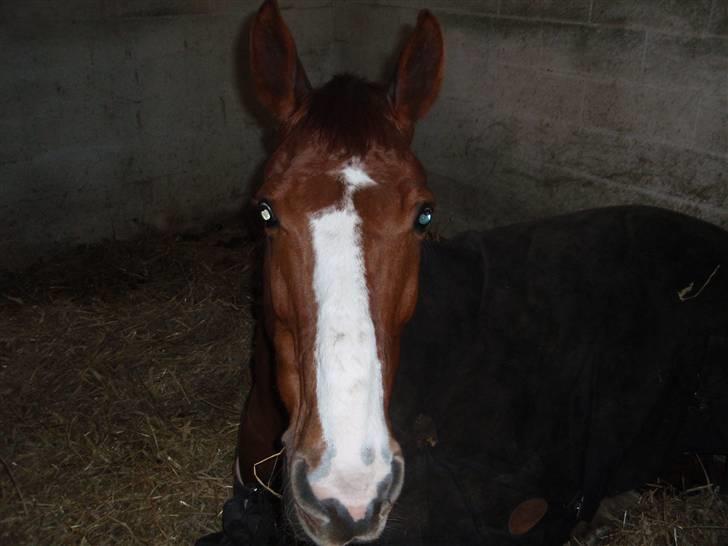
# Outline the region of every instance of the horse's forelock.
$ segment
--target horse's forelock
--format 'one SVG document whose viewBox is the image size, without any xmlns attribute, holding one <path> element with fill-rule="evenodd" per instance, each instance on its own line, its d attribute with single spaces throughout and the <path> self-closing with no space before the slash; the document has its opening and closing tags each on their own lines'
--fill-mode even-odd
<svg viewBox="0 0 728 546">
<path fill-rule="evenodd" d="M 322 87 L 311 92 L 299 110 L 289 121 L 285 131 L 290 136 L 300 136 L 305 146 L 312 137 L 329 152 L 344 156 L 355 157 L 363 157 L 375 146 L 394 151 L 408 149 L 408 142 L 406 136 L 398 127 L 394 111 L 385 88 L 379 84 L 372 83 L 352 75 L 338 75 Z"/>
</svg>

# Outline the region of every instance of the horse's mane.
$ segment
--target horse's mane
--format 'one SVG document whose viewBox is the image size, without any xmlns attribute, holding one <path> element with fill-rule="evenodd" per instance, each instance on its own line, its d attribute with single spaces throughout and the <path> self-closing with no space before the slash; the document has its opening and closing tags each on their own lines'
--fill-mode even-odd
<svg viewBox="0 0 728 546">
<path fill-rule="evenodd" d="M 334 77 L 325 85 L 311 92 L 300 109 L 293 117 L 289 126 L 289 132 L 314 137 L 331 152 L 362 157 L 375 145 L 390 149 L 401 149 L 406 142 L 403 133 L 398 129 L 394 112 L 385 87 L 348 74 L 342 74 Z"/>
</svg>

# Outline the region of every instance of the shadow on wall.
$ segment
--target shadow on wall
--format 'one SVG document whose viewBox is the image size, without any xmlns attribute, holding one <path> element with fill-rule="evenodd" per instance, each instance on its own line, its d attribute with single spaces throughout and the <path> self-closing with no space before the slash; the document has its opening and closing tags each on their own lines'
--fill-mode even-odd
<svg viewBox="0 0 728 546">
<path fill-rule="evenodd" d="M 250 48 L 249 36 L 255 13 L 254 11 L 247 15 L 240 25 L 233 47 L 233 66 L 234 80 L 240 105 L 254 123 L 249 125 L 249 130 L 255 131 L 257 126 L 259 143 L 264 154 L 249 166 L 249 171 L 242 182 L 240 193 L 235 201 L 223 207 L 208 211 L 205 215 L 198 213 L 195 218 L 183 218 L 179 223 L 148 226 L 157 231 L 179 233 L 200 233 L 208 231 L 216 225 L 237 218 L 246 230 L 256 232 L 259 228 L 259 222 L 251 213 L 251 199 L 262 183 L 267 156 L 273 152 L 276 146 L 276 122 L 256 98 L 250 72 L 249 60 Z"/>
<path fill-rule="evenodd" d="M 276 126 L 275 121 L 264 107 L 263 108 L 255 96 L 253 83 L 251 77 L 249 62 L 250 54 L 250 30 L 256 13 L 250 13 L 242 23 L 234 46 L 235 64 L 235 79 L 240 102 L 242 106 L 257 122 L 260 128 L 260 141 L 266 157 L 274 151 L 276 144 Z M 266 159 L 261 157 L 245 184 L 244 196 L 239 210 L 235 213 L 239 214 L 246 229 L 253 233 L 259 230 L 259 223 L 252 213 L 251 199 L 263 181 Z"/>
<path fill-rule="evenodd" d="M 270 139 L 261 127 L 256 105 L 246 94 L 246 35 L 250 18 L 260 2 L 184 2 L 158 1 L 159 9 L 142 11 L 115 1 L 93 11 L 81 2 L 61 9 L 51 3 L 5 3 L 0 9 L 4 21 L 0 54 L 4 69 L 0 130 L 3 144 L 0 159 L 0 268 L 16 268 L 67 247 L 107 239 L 127 239 L 149 230 L 169 232 L 199 230 L 227 216 L 239 214 L 247 202 L 252 182 L 258 178 Z M 327 59 L 331 38 L 331 5 L 287 9 L 296 20 L 312 29 L 302 41 L 309 56 Z"/>
</svg>

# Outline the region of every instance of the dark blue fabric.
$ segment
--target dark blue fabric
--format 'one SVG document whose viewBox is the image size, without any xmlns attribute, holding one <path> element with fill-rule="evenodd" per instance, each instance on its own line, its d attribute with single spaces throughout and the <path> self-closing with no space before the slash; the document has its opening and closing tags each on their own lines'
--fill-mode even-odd
<svg viewBox="0 0 728 546">
<path fill-rule="evenodd" d="M 224 503 L 222 518 L 223 531 L 205 536 L 196 542 L 194 546 L 273 546 L 287 543 L 284 539 L 285 534 L 281 529 L 277 500 L 261 489 L 245 487 L 235 479 L 234 496 Z"/>
</svg>

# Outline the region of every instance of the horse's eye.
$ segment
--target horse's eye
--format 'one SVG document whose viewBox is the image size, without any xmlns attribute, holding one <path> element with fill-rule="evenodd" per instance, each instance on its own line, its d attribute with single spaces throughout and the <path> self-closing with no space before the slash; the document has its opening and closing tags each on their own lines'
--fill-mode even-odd
<svg viewBox="0 0 728 546">
<path fill-rule="evenodd" d="M 433 209 L 431 205 L 424 205 L 420 210 L 415 221 L 415 228 L 419 231 L 424 231 L 428 227 L 432 220 L 433 216 Z"/>
<path fill-rule="evenodd" d="M 259 206 L 258 204 L 259 210 L 258 212 L 260 217 L 263 221 L 266 227 L 272 227 L 276 226 L 278 222 L 276 218 L 272 208 L 268 202 L 264 201 L 260 201 Z"/>
</svg>

